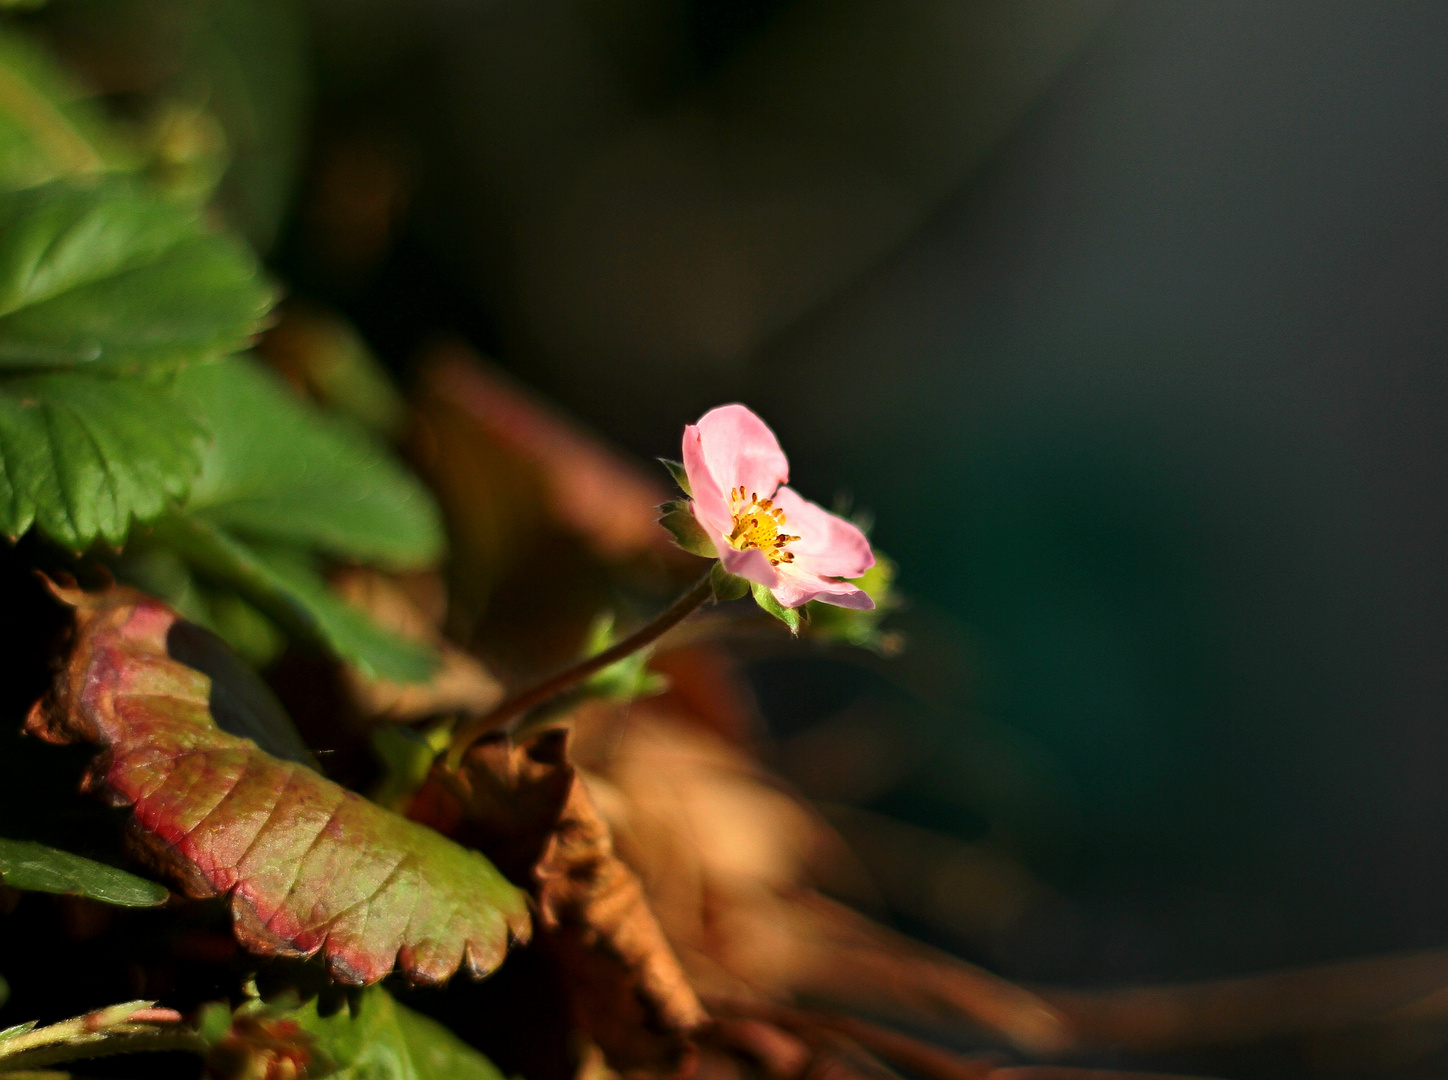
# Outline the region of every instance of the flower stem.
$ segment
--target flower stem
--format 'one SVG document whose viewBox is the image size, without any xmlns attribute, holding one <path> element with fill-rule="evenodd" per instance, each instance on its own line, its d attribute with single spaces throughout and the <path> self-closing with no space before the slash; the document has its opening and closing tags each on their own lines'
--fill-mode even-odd
<svg viewBox="0 0 1448 1080">
<path fill-rule="evenodd" d="M 447 756 L 447 766 L 455 771 L 469 747 L 481 737 L 511 724 L 533 709 L 578 686 L 594 674 L 650 645 L 710 599 L 713 593 L 710 573 L 706 572 L 693 586 L 650 622 L 606 650 L 589 657 L 506 699 L 489 713 L 466 723 L 454 734 Z"/>
</svg>

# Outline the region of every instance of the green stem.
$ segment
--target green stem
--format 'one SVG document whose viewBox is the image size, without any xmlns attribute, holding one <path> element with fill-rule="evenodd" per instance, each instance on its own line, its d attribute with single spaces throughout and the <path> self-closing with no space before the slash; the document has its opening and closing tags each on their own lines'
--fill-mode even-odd
<svg viewBox="0 0 1448 1080">
<path fill-rule="evenodd" d="M 664 611 L 638 630 L 613 646 L 553 675 L 541 682 L 508 698 L 489 713 L 464 724 L 454 735 L 447 756 L 447 766 L 454 770 L 459 766 L 468 748 L 480 738 L 512 723 L 535 708 L 580 685 L 591 676 L 653 643 L 712 597 L 711 573 L 705 573 L 693 586 Z"/>
</svg>

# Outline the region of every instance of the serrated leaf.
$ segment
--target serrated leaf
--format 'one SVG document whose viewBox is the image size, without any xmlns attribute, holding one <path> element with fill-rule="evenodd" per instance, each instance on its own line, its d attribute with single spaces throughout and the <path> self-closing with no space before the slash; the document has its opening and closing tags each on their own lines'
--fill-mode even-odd
<svg viewBox="0 0 1448 1080">
<path fill-rule="evenodd" d="M 688 553 L 706 558 L 718 558 L 718 551 L 702 526 L 695 517 L 688 502 L 680 500 L 663 503 L 658 509 L 662 512 L 657 522 L 670 533 L 676 545 Z"/>
<path fill-rule="evenodd" d="M 799 608 L 786 608 L 776 599 L 766 586 L 758 583 L 750 583 L 753 596 L 760 608 L 785 624 L 793 634 L 798 635 L 801 623 L 801 614 Z"/>
<path fill-rule="evenodd" d="M 166 637 L 177 616 L 162 603 L 117 585 L 98 594 L 55 588 L 56 595 L 76 609 L 73 648 L 50 693 L 30 710 L 25 731 L 53 743 L 87 742 L 102 747 L 83 785 L 114 804 L 133 808 L 133 834 L 156 866 L 192 897 L 229 896 L 235 931 L 243 945 L 260 955 L 323 956 L 334 979 L 353 984 L 375 983 L 397 966 L 414 982 L 435 983 L 447 979 L 463 962 L 479 977 L 501 963 L 510 938 L 526 939 L 530 925 L 524 897 L 485 859 L 415 822 L 384 810 L 299 764 L 279 760 L 219 728 L 209 709 L 210 679 L 167 655 Z"/>
<path fill-rule="evenodd" d="M 0 531 L 14 539 L 36 524 L 53 540 L 78 552 L 99 536 L 116 546 L 123 542 L 134 520 L 148 521 L 162 512 L 168 499 L 184 497 L 199 467 L 203 430 L 164 385 L 75 373 L 0 378 Z"/>
<path fill-rule="evenodd" d="M 334 1012 L 323 1016 L 316 998 L 300 1006 L 250 1000 L 232 1013 L 220 1002 L 209 1007 L 202 1014 L 202 1034 L 213 1043 L 208 1059 L 209 1075 L 258 1077 L 314 1075 L 336 1080 L 502 1080 L 502 1074 L 484 1056 L 466 1044 L 444 1026 L 398 1003 L 382 987 L 371 987 Z"/>
<path fill-rule="evenodd" d="M 751 584 L 748 580 L 729 573 L 723 566 L 722 562 L 716 562 L 710 571 L 711 584 L 716 602 L 725 602 L 741 598 L 750 592 Z"/>
<path fill-rule="evenodd" d="M 164 886 L 111 866 L 33 841 L 14 840 L 0 837 L 0 881 L 14 889 L 79 896 L 113 905 L 132 907 L 149 907 L 164 903 L 170 893 Z"/>
<path fill-rule="evenodd" d="M 128 180 L 110 179 L 88 184 L 58 181 L 24 191 L 0 194 L 0 368 L 24 369 L 77 367 L 115 372 L 167 369 L 237 351 L 257 332 L 275 297 L 249 251 L 236 241 L 205 229 L 196 212 L 159 199 Z"/>
<path fill-rule="evenodd" d="M 678 487 L 687 497 L 692 498 L 692 491 L 685 467 L 680 461 L 664 458 L 659 458 L 660 463 L 667 469 Z"/>
<path fill-rule="evenodd" d="M 440 662 L 436 651 L 425 642 L 411 641 L 390 632 L 347 603 L 331 589 L 307 552 L 289 546 L 246 542 L 203 516 L 169 515 L 156 523 L 154 539 L 172 548 L 203 575 L 236 588 L 291 631 L 320 644 L 371 677 L 412 684 L 430 678 Z"/>
<path fill-rule="evenodd" d="M 0 29 L 0 191 L 13 191 L 67 175 L 92 175 L 118 164 L 116 152 L 106 137 L 104 118 L 91 100 L 43 50 L 18 33 Z"/>
<path fill-rule="evenodd" d="M 314 1035 L 321 1050 L 336 1066 L 335 1080 L 503 1080 L 501 1073 L 486 1057 L 463 1042 L 445 1026 L 400 1004 L 381 988 L 371 988 L 350 1007 L 325 1018 L 317 1014 L 315 1001 L 294 1015 L 301 1027 Z"/>
<path fill-rule="evenodd" d="M 246 357 L 234 357 L 217 364 L 188 369 L 176 376 L 175 393 L 192 409 L 213 437 L 204 450 L 201 469 L 183 509 L 241 539 L 313 549 L 334 557 L 378 563 L 397 570 L 428 566 L 443 554 L 441 519 L 427 490 L 378 443 L 354 425 L 321 412 L 288 389 L 277 376 Z"/>
</svg>

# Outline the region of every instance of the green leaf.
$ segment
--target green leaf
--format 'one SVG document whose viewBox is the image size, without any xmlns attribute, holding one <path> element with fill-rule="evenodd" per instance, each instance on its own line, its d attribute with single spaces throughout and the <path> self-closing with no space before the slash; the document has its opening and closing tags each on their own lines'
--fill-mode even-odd
<svg viewBox="0 0 1448 1080">
<path fill-rule="evenodd" d="M 504 1080 L 494 1065 L 444 1026 L 400 1004 L 379 986 L 353 996 L 338 1010 L 322 1016 L 318 998 L 296 1007 L 294 995 L 264 1003 L 257 998 L 242 1004 L 234 1013 L 220 1002 L 204 1007 L 201 1016 L 201 1036 L 212 1044 L 209 1075 L 246 1076 L 296 1075 L 300 1065 L 308 1076 L 324 1076 L 331 1080 Z"/>
<path fill-rule="evenodd" d="M 370 741 L 371 747 L 382 768 L 382 777 L 370 795 L 373 801 L 394 811 L 403 812 L 430 773 L 434 763 L 449 745 L 452 724 L 445 721 L 427 729 L 420 729 L 401 724 L 384 724 L 374 728 Z"/>
<path fill-rule="evenodd" d="M 432 675 L 439 661 L 436 651 L 424 643 L 406 640 L 389 632 L 335 595 L 306 552 L 289 546 L 246 542 L 203 516 L 178 515 L 165 516 L 155 527 L 154 538 L 177 552 L 202 575 L 235 588 L 289 630 L 322 645 L 370 676 L 398 682 L 420 682 Z"/>
<path fill-rule="evenodd" d="M 279 378 L 248 358 L 236 357 L 217 364 L 187 369 L 176 377 L 175 389 L 213 436 L 204 450 L 202 468 L 184 508 L 187 513 L 244 540 L 309 548 L 337 558 L 378 563 L 397 570 L 429 566 L 443 554 L 443 533 L 439 514 L 428 491 L 377 442 L 353 424 L 325 414 L 296 395 Z"/>
<path fill-rule="evenodd" d="M 160 515 L 168 500 L 185 496 L 199 467 L 203 431 L 165 385 L 72 373 L 0 378 L 0 531 L 15 539 L 37 524 L 50 538 L 77 552 L 99 536 L 116 546 L 124 541 L 133 519 L 145 521 Z"/>
<path fill-rule="evenodd" d="M 798 608 L 787 608 L 780 604 L 766 586 L 756 583 L 751 583 L 752 594 L 759 607 L 785 624 L 793 634 L 798 635 L 802 619 Z"/>
<path fill-rule="evenodd" d="M 123 553 L 109 562 L 117 579 L 164 600 L 187 620 L 213 632 L 255 669 L 263 668 L 285 650 L 286 638 L 274 622 L 230 587 L 206 585 L 198 581 L 188 565 L 173 549 L 159 545 L 148 537 L 127 545 Z"/>
<path fill-rule="evenodd" d="M 229 162 L 217 200 L 228 219 L 261 251 L 270 248 L 287 209 L 304 146 L 311 60 L 306 31 L 305 5 L 295 0 L 141 0 L 67 0 L 60 15 L 67 25 L 82 28 L 87 51 L 103 65 L 122 65 L 135 86 L 127 104 L 165 108 L 172 105 L 213 116 L 224 136 Z"/>
<path fill-rule="evenodd" d="M 633 653 L 597 672 L 586 681 L 585 688 L 595 695 L 616 703 L 624 703 L 664 692 L 669 684 L 665 677 L 648 669 L 648 664 L 653 652 L 652 646 Z M 584 649 L 585 657 L 599 654 L 613 645 L 616 639 L 614 632 L 615 619 L 613 613 L 605 613 L 596 618 L 591 625 Z"/>
<path fill-rule="evenodd" d="M 679 488 L 687 496 L 692 499 L 692 489 L 684 465 L 680 462 L 665 458 L 657 459 L 664 465 Z"/>
<path fill-rule="evenodd" d="M 0 880 L 14 889 L 79 896 L 117 906 L 146 907 L 162 905 L 170 894 L 165 887 L 117 868 L 36 842 L 0 838 Z"/>
<path fill-rule="evenodd" d="M 316 1036 L 318 1047 L 337 1065 L 336 1080 L 503 1080 L 503 1075 L 486 1057 L 466 1044 L 443 1025 L 396 1002 L 386 991 L 376 987 L 363 993 L 351 1007 L 324 1018 L 317 1014 L 315 1000 L 294 1015 L 301 1027 Z"/>
<path fill-rule="evenodd" d="M 256 333 L 274 298 L 251 253 L 235 240 L 206 230 L 196 212 L 161 200 L 129 180 L 113 179 L 85 185 L 62 181 L 0 196 L 0 368 L 23 369 L 78 367 L 122 373 L 175 367 L 237 351 Z"/>
<path fill-rule="evenodd" d="M 42 49 L 12 30 L 0 30 L 0 191 L 14 191 L 68 175 L 95 175 L 122 164 L 119 153 L 105 134 L 106 121 L 95 104 Z"/>
<path fill-rule="evenodd" d="M 718 551 L 702 526 L 695 517 L 688 502 L 680 500 L 663 503 L 660 507 L 661 517 L 657 520 L 672 536 L 676 545 L 688 553 L 707 558 L 718 558 Z"/>
<path fill-rule="evenodd" d="M 711 571 L 711 582 L 716 602 L 725 602 L 741 598 L 750 592 L 751 584 L 748 580 L 729 573 L 723 566 L 722 562 L 716 562 Z"/>
<path fill-rule="evenodd" d="M 251 740 L 223 731 L 211 709 L 212 682 L 205 674 L 171 657 L 167 642 L 177 616 L 158 601 L 120 585 L 98 593 L 52 587 L 58 597 L 78 609 L 72 649 L 52 691 L 29 712 L 25 732 L 51 743 L 88 743 L 101 750 L 90 771 L 89 788 L 112 806 L 133 808 L 132 826 L 162 868 L 193 898 L 227 897 L 239 942 L 256 954 L 302 957 L 321 954 L 333 979 L 354 984 L 374 984 L 398 966 L 414 982 L 441 983 L 464 964 L 479 978 L 500 965 L 510 940 L 528 937 L 530 922 L 525 898 L 486 858 L 407 818 L 389 812 L 298 763 L 269 756 Z"/>
</svg>

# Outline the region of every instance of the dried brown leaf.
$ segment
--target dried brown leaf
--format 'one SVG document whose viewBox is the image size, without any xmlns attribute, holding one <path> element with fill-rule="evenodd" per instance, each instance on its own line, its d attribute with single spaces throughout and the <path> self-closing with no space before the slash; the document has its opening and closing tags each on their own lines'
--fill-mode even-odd
<svg viewBox="0 0 1448 1080">
<path fill-rule="evenodd" d="M 678 712 L 678 703 L 638 702 L 626 712 L 593 705 L 578 712 L 580 760 L 606 780 L 609 797 L 601 802 L 623 855 L 644 881 L 652 905 L 696 988 L 709 1000 L 789 1002 L 801 994 L 846 1007 L 890 1013 L 912 1021 L 954 1026 L 967 1021 L 1031 1052 L 1055 1053 L 1071 1045 L 1074 1038 L 1062 1015 L 1039 996 L 981 969 L 915 943 L 820 895 L 812 885 L 838 870 L 844 855 L 837 837 L 816 814 L 773 781 L 745 753 Z"/>
<path fill-rule="evenodd" d="M 349 694 L 365 716 L 392 721 L 409 722 L 444 713 L 485 714 L 503 699 L 503 687 L 478 660 L 445 640 L 439 630 L 444 602 L 429 596 L 431 612 L 418 597 L 419 588 L 441 594 L 441 588 L 428 590 L 429 580 L 409 589 L 401 582 L 378 571 L 360 567 L 342 569 L 332 576 L 332 586 L 350 605 L 368 614 L 376 623 L 407 640 L 425 642 L 438 651 L 441 661 L 435 673 L 423 683 L 399 683 L 371 677 L 349 665 L 345 673 Z"/>
<path fill-rule="evenodd" d="M 459 778 L 465 794 L 471 832 L 466 833 L 514 873 L 529 878 L 538 911 L 538 941 L 561 965 L 578 1029 L 602 1048 L 611 1066 L 629 1075 L 675 1075 L 688 1068 L 695 1054 L 690 1036 L 708 1019 L 651 910 L 637 877 L 615 856 L 609 829 L 595 807 L 588 785 L 567 758 L 568 733 L 555 728 L 516 746 L 501 738 L 475 745 Z"/>
</svg>

